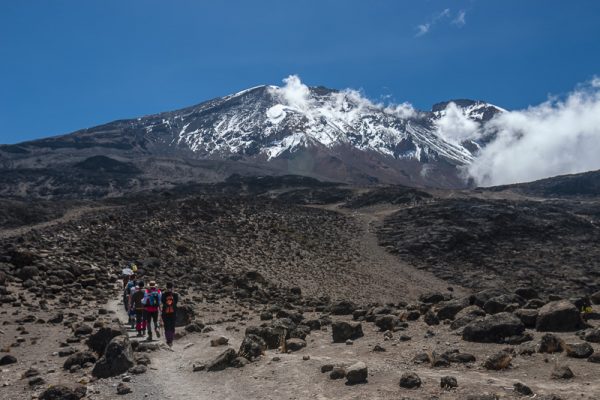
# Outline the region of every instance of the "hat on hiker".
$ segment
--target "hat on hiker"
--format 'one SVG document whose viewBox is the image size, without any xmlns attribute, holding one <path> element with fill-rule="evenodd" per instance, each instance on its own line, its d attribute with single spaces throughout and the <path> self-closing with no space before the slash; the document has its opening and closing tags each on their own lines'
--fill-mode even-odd
<svg viewBox="0 0 600 400">
<path fill-rule="evenodd" d="M 149 287 L 154 287 L 156 286 L 156 282 L 154 281 L 150 281 L 149 283 Z"/>
</svg>

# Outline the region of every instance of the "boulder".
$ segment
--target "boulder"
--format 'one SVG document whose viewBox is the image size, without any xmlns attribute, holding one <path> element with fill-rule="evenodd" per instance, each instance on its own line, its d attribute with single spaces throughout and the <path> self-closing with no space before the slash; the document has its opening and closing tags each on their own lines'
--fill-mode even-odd
<svg viewBox="0 0 600 400">
<path fill-rule="evenodd" d="M 590 300 L 593 304 L 597 305 L 600 304 L 600 291 L 594 293 L 590 296 Z"/>
<path fill-rule="evenodd" d="M 442 301 L 448 300 L 450 296 L 445 295 L 440 292 L 429 292 L 431 293 L 426 293 L 419 296 L 419 301 L 430 304 L 436 304 Z"/>
<path fill-rule="evenodd" d="M 192 306 L 186 304 L 184 305 L 180 305 L 177 307 L 176 320 L 176 327 L 183 327 L 191 323 L 195 316 L 194 310 Z"/>
<path fill-rule="evenodd" d="M 568 366 L 564 365 L 556 365 L 552 371 L 551 374 L 551 378 L 554 379 L 571 379 L 575 376 L 571 370 Z"/>
<path fill-rule="evenodd" d="M 401 377 L 399 382 L 399 386 L 403 388 L 411 389 L 415 389 L 420 387 L 422 383 L 421 379 L 419 377 L 416 373 L 409 372 L 405 372 Z"/>
<path fill-rule="evenodd" d="M 377 327 L 383 332 L 386 331 L 392 331 L 397 325 L 400 321 L 398 317 L 394 315 L 388 314 L 390 315 L 380 315 L 375 318 L 374 322 Z"/>
<path fill-rule="evenodd" d="M 458 387 L 457 379 L 455 377 L 449 376 L 445 376 L 441 378 L 440 387 L 443 389 L 450 389 Z"/>
<path fill-rule="evenodd" d="M 303 340 L 298 338 L 291 338 L 287 340 L 286 341 L 286 349 L 293 352 L 298 351 L 306 347 L 306 341 Z"/>
<path fill-rule="evenodd" d="M 584 328 L 585 326 L 579 311 L 574 304 L 566 300 L 560 300 L 551 302 L 543 306 L 539 311 L 536 323 L 536 330 L 543 332 L 560 332 L 575 331 Z"/>
<path fill-rule="evenodd" d="M 202 323 L 198 321 L 194 321 L 190 323 L 186 325 L 185 324 L 184 330 L 187 332 L 191 333 L 195 333 L 202 332 L 202 331 L 205 327 L 206 326 Z"/>
<path fill-rule="evenodd" d="M 596 343 L 600 343 L 600 328 L 594 328 L 596 329 L 592 329 L 585 332 L 584 339 L 588 342 Z"/>
<path fill-rule="evenodd" d="M 557 336 L 551 333 L 547 333 L 542 336 L 538 350 L 539 353 L 554 353 L 563 351 L 565 346 L 564 341 Z"/>
<path fill-rule="evenodd" d="M 263 327 L 251 326 L 246 329 L 245 334 L 246 336 L 251 335 L 257 336 L 262 339 L 265 344 L 267 349 L 277 349 L 281 344 L 281 338 L 283 333 L 279 331 L 272 327 Z"/>
<path fill-rule="evenodd" d="M 98 378 L 106 378 L 116 376 L 126 372 L 134 365 L 133 356 L 133 351 L 128 337 L 121 335 L 113 338 L 106 347 L 104 354 L 96 363 L 92 371 L 92 375 Z"/>
<path fill-rule="evenodd" d="M 524 325 L 519 318 L 509 313 L 504 312 L 477 319 L 464 327 L 462 335 L 463 340 L 475 342 L 482 342 L 503 343 L 507 337 L 521 335 L 525 329 Z"/>
<path fill-rule="evenodd" d="M 471 305 L 463 309 L 456 314 L 455 318 L 450 325 L 450 329 L 454 330 L 462 328 L 479 317 L 483 317 L 487 314 L 480 307 L 475 305 Z"/>
<path fill-rule="evenodd" d="M 77 400 L 81 399 L 86 396 L 87 391 L 86 387 L 81 385 L 73 386 L 71 387 L 63 385 L 54 385 L 45 390 L 39 395 L 38 400 Z"/>
<path fill-rule="evenodd" d="M 469 301 L 470 299 L 470 304 L 476 305 L 480 307 L 483 307 L 485 303 L 490 299 L 501 295 L 506 293 L 504 291 L 497 289 L 486 289 L 476 293 L 470 296 Z"/>
<path fill-rule="evenodd" d="M 336 366 L 331 370 L 330 375 L 329 374 L 330 379 L 334 380 L 339 379 L 343 379 L 346 375 L 346 369 L 340 366 Z"/>
<path fill-rule="evenodd" d="M 425 313 L 425 314 L 423 318 L 424 322 L 428 325 L 431 326 L 435 325 L 439 325 L 440 321 L 436 314 L 432 311 L 430 310 Z"/>
<path fill-rule="evenodd" d="M 337 321 L 332 323 L 332 337 L 334 343 L 343 343 L 349 339 L 354 340 L 359 338 L 363 336 L 362 325 L 358 322 L 353 322 Z"/>
<path fill-rule="evenodd" d="M 363 362 L 357 362 L 346 369 L 346 375 L 347 383 L 351 385 L 353 384 L 366 383 L 368 376 L 368 370 L 366 364 Z"/>
<path fill-rule="evenodd" d="M 463 309 L 469 306 L 469 301 L 467 297 L 463 299 L 459 299 L 451 300 L 439 303 L 435 308 L 437 316 L 439 320 L 446 320 L 444 319 L 454 320 L 457 314 Z"/>
<path fill-rule="evenodd" d="M 228 367 L 232 366 L 233 361 L 238 357 L 234 349 L 230 348 L 223 352 L 214 359 L 206 364 L 206 370 L 210 372 L 219 371 L 226 369 Z"/>
<path fill-rule="evenodd" d="M 348 301 L 341 301 L 331 305 L 329 310 L 332 315 L 352 315 L 353 313 L 357 308 L 356 304 L 352 302 Z"/>
<path fill-rule="evenodd" d="M 101 356 L 104 354 L 106 348 L 112 339 L 117 336 L 124 334 L 123 328 L 115 326 L 111 326 L 109 327 L 102 327 L 94 333 L 87 339 L 86 343 L 91 350 L 95 352 Z"/>
<path fill-rule="evenodd" d="M 526 328 L 533 328 L 535 327 L 538 314 L 538 311 L 534 309 L 528 309 L 520 308 L 522 309 L 518 309 L 513 313 L 522 321 Z"/>
<path fill-rule="evenodd" d="M 520 306 L 525 304 L 525 300 L 519 296 L 515 294 L 505 294 L 493 297 L 488 300 L 484 303 L 483 308 L 488 314 L 494 314 L 505 311 L 509 305 L 514 304 L 518 304 Z"/>
<path fill-rule="evenodd" d="M 522 298 L 528 300 L 532 299 L 539 298 L 539 296 L 538 292 L 534 289 L 530 287 L 520 287 L 515 290 L 515 294 L 516 294 Z"/>
<path fill-rule="evenodd" d="M 253 360 L 257 358 L 263 354 L 267 348 L 265 341 L 261 337 L 254 334 L 246 334 L 240 346 L 239 354 L 249 360 Z"/>
<path fill-rule="evenodd" d="M 565 347 L 566 353 L 568 357 L 577 358 L 587 358 L 593 354 L 594 350 L 589 343 L 584 342 L 582 343 L 566 344 Z"/>
<path fill-rule="evenodd" d="M 17 358 L 11 355 L 5 355 L 0 358 L 0 366 L 8 365 L 12 364 L 17 363 Z"/>
<path fill-rule="evenodd" d="M 71 355 L 67 358 L 63 364 L 63 368 L 66 370 L 70 370 L 72 366 L 76 365 L 81 367 L 87 363 L 95 363 L 97 359 L 93 353 L 89 351 L 82 352 L 77 352 Z"/>
<path fill-rule="evenodd" d="M 500 370 L 508 368 L 513 357 L 508 353 L 504 351 L 501 351 L 488 357 L 485 361 L 483 365 L 485 369 L 492 370 Z"/>
<path fill-rule="evenodd" d="M 128 394 L 132 392 L 131 388 L 126 385 L 122 382 L 118 384 L 116 390 L 117 388 L 117 394 L 120 395 L 124 395 Z"/>
<path fill-rule="evenodd" d="M 93 328 L 90 326 L 85 324 L 81 324 L 81 325 L 76 326 L 74 330 L 74 334 L 77 336 L 83 336 L 91 334 L 93 332 Z"/>
<path fill-rule="evenodd" d="M 515 392 L 525 396 L 529 396 L 533 395 L 533 391 L 527 386 L 522 383 L 518 382 L 513 385 L 513 387 Z"/>
</svg>

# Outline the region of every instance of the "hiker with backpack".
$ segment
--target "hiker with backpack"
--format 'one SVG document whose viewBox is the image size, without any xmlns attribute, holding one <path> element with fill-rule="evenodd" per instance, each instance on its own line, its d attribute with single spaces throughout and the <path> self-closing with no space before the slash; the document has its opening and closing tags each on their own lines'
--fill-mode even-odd
<svg viewBox="0 0 600 400">
<path fill-rule="evenodd" d="M 172 345 L 175 333 L 177 306 L 179 298 L 179 294 L 174 291 L 174 286 L 172 282 L 166 284 L 166 291 L 162 293 L 162 317 L 165 334 L 166 343 L 170 348 Z"/>
<path fill-rule="evenodd" d="M 161 304 L 161 291 L 156 286 L 155 281 L 150 281 L 148 287 L 144 292 L 144 296 L 141 302 L 144 304 L 144 308 L 146 327 L 148 333 L 147 340 L 152 341 L 152 321 L 153 321 L 156 334 L 157 337 L 160 337 L 159 324 L 159 320 L 158 316 Z"/>
<path fill-rule="evenodd" d="M 132 315 L 130 311 L 130 300 L 131 290 L 136 287 L 136 276 L 137 275 L 133 274 L 129 276 L 129 280 L 123 292 L 123 302 L 126 313 L 127 311 L 128 317 L 128 324 L 132 326 L 133 326 L 133 319 Z"/>
<path fill-rule="evenodd" d="M 141 337 L 145 335 L 146 327 L 146 322 L 144 312 L 144 305 L 142 301 L 145 295 L 144 283 L 141 279 L 138 283 L 137 288 L 131 295 L 130 298 L 130 309 L 134 311 L 135 319 L 135 328 L 137 332 L 137 337 Z"/>
</svg>

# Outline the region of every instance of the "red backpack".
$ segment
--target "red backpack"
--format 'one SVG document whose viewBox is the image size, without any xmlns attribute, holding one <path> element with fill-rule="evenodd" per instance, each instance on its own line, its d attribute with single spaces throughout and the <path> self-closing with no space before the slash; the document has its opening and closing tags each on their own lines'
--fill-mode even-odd
<svg viewBox="0 0 600 400">
<path fill-rule="evenodd" d="M 175 312 L 175 301 L 174 297 L 173 292 L 166 292 L 165 297 L 163 311 L 164 314 L 174 314 Z"/>
</svg>

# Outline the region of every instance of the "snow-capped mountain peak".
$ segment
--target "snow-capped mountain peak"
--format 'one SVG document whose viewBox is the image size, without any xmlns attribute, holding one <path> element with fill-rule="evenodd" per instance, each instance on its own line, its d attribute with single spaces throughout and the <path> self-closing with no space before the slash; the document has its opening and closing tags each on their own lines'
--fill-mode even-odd
<svg viewBox="0 0 600 400">
<path fill-rule="evenodd" d="M 172 131 L 171 144 L 191 149 L 198 157 L 213 157 L 227 155 L 262 157 L 271 160 L 309 146 L 318 146 L 330 149 L 343 145 L 397 159 L 413 159 L 423 162 L 440 158 L 455 165 L 467 164 L 472 160 L 472 152 L 458 142 L 444 138 L 435 122 L 444 118 L 449 103 L 439 103 L 432 112 L 418 111 L 408 104 L 388 105 L 373 102 L 354 90 L 333 90 L 321 87 L 307 87 L 295 75 L 284 79 L 285 86 L 258 86 L 178 112 L 168 113 L 158 124 L 148 127 L 150 133 L 157 129 Z M 460 100 L 454 103 L 473 124 L 488 120 L 492 114 L 503 110 L 487 103 Z"/>
</svg>

